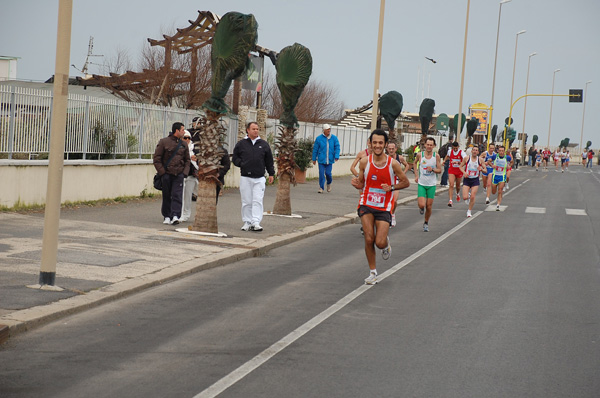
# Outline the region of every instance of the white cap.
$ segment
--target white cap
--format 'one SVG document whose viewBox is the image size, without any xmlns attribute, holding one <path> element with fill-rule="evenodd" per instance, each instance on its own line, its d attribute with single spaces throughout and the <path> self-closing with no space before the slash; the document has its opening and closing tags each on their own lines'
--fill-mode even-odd
<svg viewBox="0 0 600 398">
<path fill-rule="evenodd" d="M 190 137 L 191 139 L 191 134 L 188 130 L 184 130 L 184 137 Z"/>
<path fill-rule="evenodd" d="M 328 130 L 332 129 L 330 128 L 332 127 L 328 124 L 324 124 L 323 127 L 323 131 Z"/>
</svg>

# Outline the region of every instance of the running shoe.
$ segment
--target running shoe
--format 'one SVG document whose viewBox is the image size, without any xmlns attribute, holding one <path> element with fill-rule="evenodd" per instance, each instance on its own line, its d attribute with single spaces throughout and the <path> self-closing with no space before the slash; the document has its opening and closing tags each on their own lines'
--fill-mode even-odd
<svg viewBox="0 0 600 398">
<path fill-rule="evenodd" d="M 180 221 L 178 217 L 176 216 L 175 215 L 171 221 L 171 225 L 176 225 L 180 223 Z"/>
<path fill-rule="evenodd" d="M 429 232 L 429 228 L 428 223 L 424 223 L 423 226 L 423 231 L 425 232 Z"/>
<path fill-rule="evenodd" d="M 255 231 L 253 232 L 258 232 L 263 231 L 263 227 L 257 222 L 250 226 L 250 230 Z"/>
<path fill-rule="evenodd" d="M 472 216 L 471 211 L 469 210 L 467 210 L 467 218 L 473 217 Z"/>
<path fill-rule="evenodd" d="M 453 205 L 453 204 L 452 200 L 449 200 L 448 205 L 448 207 L 452 207 Z"/>
<path fill-rule="evenodd" d="M 164 224 L 171 224 L 171 221 L 169 217 L 165 217 L 163 223 Z"/>
<path fill-rule="evenodd" d="M 384 260 L 388 260 L 390 258 L 392 250 L 389 239 L 389 237 L 387 237 L 387 247 L 383 249 L 382 250 L 382 257 Z"/>
<path fill-rule="evenodd" d="M 509 186 L 508 181 L 505 185 L 506 190 L 508 191 L 509 190 Z"/>
<path fill-rule="evenodd" d="M 249 231 L 251 224 L 247 222 L 244 222 L 244 224 L 241 228 L 242 231 Z"/>
<path fill-rule="evenodd" d="M 496 211 L 500 211 L 500 205 L 497 205 L 496 210 Z"/>
<path fill-rule="evenodd" d="M 456 196 L 456 201 L 459 202 L 460 202 L 460 196 L 458 193 Z"/>
<path fill-rule="evenodd" d="M 368 276 L 365 280 L 365 284 L 370 285 L 378 284 L 377 283 L 377 274 L 374 272 L 370 272 L 369 277 Z"/>
<path fill-rule="evenodd" d="M 490 203 L 490 201 L 489 197 L 486 197 L 486 199 L 485 203 L 488 204 Z"/>
<path fill-rule="evenodd" d="M 424 208 L 419 208 L 419 212 L 422 216 L 424 214 L 425 210 Z"/>
</svg>

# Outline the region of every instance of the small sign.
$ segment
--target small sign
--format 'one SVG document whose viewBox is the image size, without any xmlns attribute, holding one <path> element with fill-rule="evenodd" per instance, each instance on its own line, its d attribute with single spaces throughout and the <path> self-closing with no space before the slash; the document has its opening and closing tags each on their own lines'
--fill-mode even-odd
<svg viewBox="0 0 600 398">
<path fill-rule="evenodd" d="M 570 89 L 569 92 L 570 97 L 569 98 L 569 102 L 576 102 L 580 103 L 583 102 L 583 89 Z"/>
</svg>

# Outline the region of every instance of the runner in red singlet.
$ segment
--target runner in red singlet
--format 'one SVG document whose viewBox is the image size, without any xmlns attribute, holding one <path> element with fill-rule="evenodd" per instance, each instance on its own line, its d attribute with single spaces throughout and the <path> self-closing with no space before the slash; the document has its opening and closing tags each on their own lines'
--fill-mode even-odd
<svg viewBox="0 0 600 398">
<path fill-rule="evenodd" d="M 358 211 L 364 231 L 365 251 L 370 271 L 369 277 L 365 279 L 365 284 L 377 284 L 375 246 L 382 250 L 382 256 L 384 260 L 390 259 L 391 247 L 388 235 L 391 219 L 391 210 L 394 190 L 407 188 L 410 184 L 399 162 L 386 155 L 384 151 L 388 141 L 388 136 L 383 130 L 377 129 L 372 132 L 370 138 L 372 154 L 360 161 L 359 166 L 359 176 L 352 179 L 352 185 L 357 189 L 362 190 Z M 397 176 L 399 183 L 394 183 Z"/>
</svg>

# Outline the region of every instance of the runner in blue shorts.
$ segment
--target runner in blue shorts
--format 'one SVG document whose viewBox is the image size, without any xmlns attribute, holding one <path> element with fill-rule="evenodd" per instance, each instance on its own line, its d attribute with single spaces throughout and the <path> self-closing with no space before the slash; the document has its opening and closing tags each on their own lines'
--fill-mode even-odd
<svg viewBox="0 0 600 398">
<path fill-rule="evenodd" d="M 497 204 L 496 211 L 500 211 L 500 206 L 502 199 L 503 190 L 506 180 L 507 171 L 509 166 L 509 161 L 505 153 L 505 147 L 501 145 L 498 148 L 498 153 L 494 161 L 488 161 L 488 165 L 491 165 L 493 169 L 492 176 L 491 186 L 492 194 L 497 194 Z"/>
<path fill-rule="evenodd" d="M 491 161 L 495 160 L 496 156 L 495 149 L 495 144 L 490 143 L 488 151 L 484 152 L 485 158 L 483 160 L 486 165 L 485 169 L 482 172 L 483 187 L 486 192 L 486 204 L 490 204 L 490 197 L 491 177 L 489 177 L 493 171 L 493 169 L 488 163 L 491 159 Z"/>
</svg>

